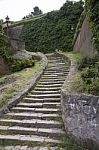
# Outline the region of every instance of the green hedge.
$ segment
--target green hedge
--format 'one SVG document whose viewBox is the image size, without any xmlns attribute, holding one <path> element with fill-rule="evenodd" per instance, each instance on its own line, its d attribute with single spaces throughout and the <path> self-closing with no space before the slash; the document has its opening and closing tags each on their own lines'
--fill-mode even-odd
<svg viewBox="0 0 99 150">
<path fill-rule="evenodd" d="M 25 41 L 27 50 L 36 51 L 40 51 L 44 53 L 48 52 L 52 52 L 56 50 L 56 49 L 60 49 L 64 51 L 67 50 L 69 51 L 72 50 L 72 42 L 76 27 L 78 20 L 83 10 L 83 5 L 82 1 L 78 2 L 67 1 L 60 9 L 59 11 L 53 11 L 49 13 L 45 14 L 47 15 L 37 20 L 29 22 L 30 23 L 25 24 L 22 32 L 21 37 Z"/>
</svg>

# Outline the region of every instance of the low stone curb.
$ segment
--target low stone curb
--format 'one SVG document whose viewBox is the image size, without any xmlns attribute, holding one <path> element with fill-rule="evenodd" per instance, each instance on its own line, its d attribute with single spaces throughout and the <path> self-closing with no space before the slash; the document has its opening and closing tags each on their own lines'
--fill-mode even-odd
<svg viewBox="0 0 99 150">
<path fill-rule="evenodd" d="M 18 94 L 9 101 L 7 105 L 0 109 L 0 115 L 4 115 L 2 114 L 9 112 L 9 108 L 10 109 L 16 105 L 30 90 L 34 87 L 36 83 L 39 79 L 44 71 L 47 65 L 48 61 L 47 62 L 47 57 L 43 54 L 39 52 L 38 53 L 38 54 L 42 61 L 43 66 L 41 66 L 39 70 L 33 75 L 33 79 L 31 80 L 29 85 L 27 85 L 23 91 L 19 92 L 18 93 Z"/>
<path fill-rule="evenodd" d="M 62 116 L 66 131 L 70 136 L 72 140 L 74 140 L 75 143 L 85 148 L 87 148 L 91 150 L 99 150 L 99 96 L 96 96 L 84 94 L 73 93 L 65 89 L 65 87 L 69 85 L 72 81 L 75 74 L 76 73 L 77 65 L 76 61 L 75 61 L 71 59 L 70 60 L 71 63 L 69 73 L 61 89 L 61 100 L 62 112 Z"/>
</svg>

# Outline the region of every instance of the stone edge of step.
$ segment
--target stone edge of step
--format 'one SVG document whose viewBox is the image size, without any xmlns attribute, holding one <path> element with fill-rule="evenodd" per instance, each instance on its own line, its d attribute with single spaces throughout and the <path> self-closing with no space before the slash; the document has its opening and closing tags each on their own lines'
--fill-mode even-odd
<svg viewBox="0 0 99 150">
<path fill-rule="evenodd" d="M 9 109 L 16 105 L 20 100 L 23 96 L 24 98 L 24 95 L 28 93 L 31 89 L 32 88 L 34 87 L 36 83 L 43 73 L 48 63 L 48 61 L 47 57 L 43 54 L 39 52 L 38 53 L 39 57 L 41 58 L 42 64 L 40 68 L 34 75 L 32 80 L 31 80 L 29 85 L 27 85 L 23 91 L 17 93 L 17 95 L 10 99 L 10 100 L 7 105 L 6 105 L 2 108 L 0 110 L 0 115 L 4 114 L 5 113 L 9 112 Z"/>
</svg>

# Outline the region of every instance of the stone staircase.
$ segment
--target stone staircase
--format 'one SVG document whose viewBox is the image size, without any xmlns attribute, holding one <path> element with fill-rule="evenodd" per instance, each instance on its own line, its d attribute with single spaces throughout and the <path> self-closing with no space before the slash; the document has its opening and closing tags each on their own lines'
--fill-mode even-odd
<svg viewBox="0 0 99 150">
<path fill-rule="evenodd" d="M 68 67 L 65 63 L 64 59 L 62 57 L 54 55 L 49 55 L 48 58 L 48 65 L 44 73 L 40 79 L 37 83 L 34 89 L 33 89 L 14 107 L 7 113 L 3 115 L 0 119 L 0 146 L 2 146 L 0 150 L 5 150 L 6 148 L 9 150 L 11 149 L 16 150 L 17 148 L 26 150 L 31 149 L 36 150 L 45 150 L 49 149 L 54 150 L 60 150 L 60 148 L 64 148 L 64 150 L 66 149 L 66 146 L 64 140 L 63 140 L 65 136 L 65 132 L 62 120 L 61 111 L 61 101 L 60 103 L 61 98 L 60 91 L 61 87 L 65 80 L 68 73 Z"/>
</svg>

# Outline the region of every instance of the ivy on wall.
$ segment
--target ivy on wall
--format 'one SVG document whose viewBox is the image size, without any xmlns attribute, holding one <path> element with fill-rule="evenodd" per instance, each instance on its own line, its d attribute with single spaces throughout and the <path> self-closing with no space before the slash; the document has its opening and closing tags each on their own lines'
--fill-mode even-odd
<svg viewBox="0 0 99 150">
<path fill-rule="evenodd" d="M 83 4 L 82 0 L 78 1 L 80 2 L 66 1 L 66 3 L 60 9 L 59 11 L 53 11 L 49 13 L 45 14 L 47 15 L 37 20 L 29 22 L 30 23 L 25 24 L 22 32 L 21 37 L 25 41 L 26 45 L 26 49 L 30 51 L 40 51 L 44 53 L 48 52 L 52 52 L 56 50 L 56 49 L 60 49 L 64 51 L 68 50 L 68 51 L 72 50 L 72 42 L 74 35 L 77 23 L 80 16 L 83 10 Z"/>
<path fill-rule="evenodd" d="M 89 18 L 90 25 L 93 35 L 92 39 L 94 46 L 97 50 L 99 53 L 99 0 L 85 0 L 85 9 L 87 13 L 87 15 Z"/>
<path fill-rule="evenodd" d="M 11 48 L 10 43 L 8 39 L 4 34 L 2 26 L 2 22 L 0 20 L 0 56 L 3 57 L 6 62 L 9 63 L 11 58 L 12 53 L 13 53 Z"/>
</svg>

